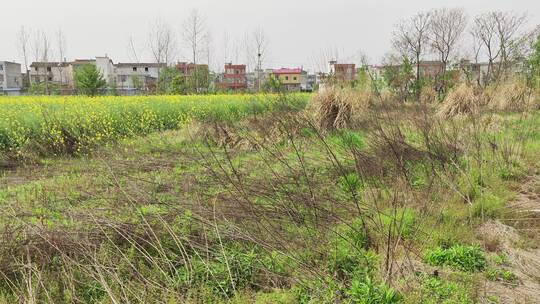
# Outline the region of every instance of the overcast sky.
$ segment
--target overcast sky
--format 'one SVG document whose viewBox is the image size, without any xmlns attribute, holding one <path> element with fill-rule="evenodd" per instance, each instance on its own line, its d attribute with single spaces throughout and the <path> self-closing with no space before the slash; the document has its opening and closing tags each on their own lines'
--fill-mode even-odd
<svg viewBox="0 0 540 304">
<path fill-rule="evenodd" d="M 133 37 L 140 61 L 152 61 L 146 46 L 149 24 L 157 18 L 163 18 L 178 34 L 178 40 L 182 43 L 180 36 L 183 21 L 193 9 L 197 9 L 206 19 L 213 38 L 213 66 L 221 65 L 225 60 L 222 50 L 224 33 L 228 33 L 232 45 L 237 44 L 239 49 L 244 50 L 240 45 L 246 32 L 250 32 L 259 25 L 263 28 L 269 38 L 269 53 L 265 67 L 286 67 L 301 66 L 312 70 L 322 53 L 331 50 L 343 61 L 357 61 L 359 52 L 366 54 L 371 62 L 379 62 L 384 54 L 389 51 L 391 32 L 396 22 L 421 10 L 444 7 L 463 7 L 470 16 L 489 10 L 512 10 L 518 12 L 528 12 L 530 24 L 540 24 L 540 0 L 455 0 L 451 1 L 431 0 L 220 0 L 8 0 L 1 0 L 1 13 L 0 60 L 22 61 L 17 46 L 17 33 L 21 26 L 47 31 L 55 48 L 54 37 L 59 28 L 63 31 L 67 41 L 67 60 L 107 55 L 115 62 L 127 62 L 133 58 L 128 50 L 129 36 Z M 188 50 L 182 50 L 177 59 L 188 60 Z M 229 60 L 235 60 L 234 51 L 229 51 Z M 246 61 L 241 53 L 237 61 Z"/>
</svg>

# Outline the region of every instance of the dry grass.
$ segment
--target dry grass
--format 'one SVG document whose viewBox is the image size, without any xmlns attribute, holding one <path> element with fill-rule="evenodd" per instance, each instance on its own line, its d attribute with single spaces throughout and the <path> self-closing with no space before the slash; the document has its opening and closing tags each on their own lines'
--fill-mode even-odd
<svg viewBox="0 0 540 304">
<path fill-rule="evenodd" d="M 535 103 L 533 91 L 528 87 L 524 81 L 515 79 L 511 81 L 501 84 L 490 91 L 491 98 L 490 107 L 492 109 L 502 111 L 524 111 L 533 108 Z"/>
<path fill-rule="evenodd" d="M 429 104 L 433 103 L 437 101 L 437 93 L 432 86 L 427 85 L 422 88 L 420 95 L 420 102 L 427 104 Z"/>
<path fill-rule="evenodd" d="M 340 89 L 332 87 L 325 90 L 319 93 L 313 97 L 310 107 L 309 106 L 307 111 L 314 112 L 319 127 L 324 130 L 333 130 L 347 127 L 355 116 L 361 116 L 369 107 L 373 97 L 371 92 L 365 90 L 361 91 L 350 89 Z"/>
<path fill-rule="evenodd" d="M 442 105 L 437 113 L 439 117 L 447 118 L 466 114 L 475 113 L 487 104 L 487 100 L 482 91 L 472 86 L 465 84 L 461 84 L 447 95 Z"/>
</svg>

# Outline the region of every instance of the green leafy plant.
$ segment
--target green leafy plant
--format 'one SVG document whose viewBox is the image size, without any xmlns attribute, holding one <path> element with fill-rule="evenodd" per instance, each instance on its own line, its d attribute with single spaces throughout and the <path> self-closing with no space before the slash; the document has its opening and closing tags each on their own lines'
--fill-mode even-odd
<svg viewBox="0 0 540 304">
<path fill-rule="evenodd" d="M 505 269 L 490 268 L 488 269 L 487 269 L 485 273 L 486 277 L 487 278 L 492 281 L 501 281 L 506 283 L 515 284 L 519 281 L 517 277 L 514 273 L 510 271 Z"/>
<path fill-rule="evenodd" d="M 439 248 L 428 250 L 424 257 L 425 262 L 433 266 L 449 266 L 456 269 L 467 272 L 471 272 L 484 270 L 487 264 L 484 252 L 480 248 L 476 246 L 455 245 L 447 249 Z"/>
<path fill-rule="evenodd" d="M 422 288 L 423 296 L 422 303 L 433 304 L 437 304 L 441 303 L 448 304 L 472 304 L 473 302 L 468 294 L 466 289 L 454 282 L 446 282 L 438 278 L 434 277 L 425 278 L 422 284 Z"/>
<path fill-rule="evenodd" d="M 400 303 L 402 298 L 398 292 L 384 284 L 377 284 L 367 275 L 364 280 L 354 279 L 351 284 L 351 286 L 347 292 L 348 295 L 353 302 L 359 304 L 389 304 Z"/>
</svg>

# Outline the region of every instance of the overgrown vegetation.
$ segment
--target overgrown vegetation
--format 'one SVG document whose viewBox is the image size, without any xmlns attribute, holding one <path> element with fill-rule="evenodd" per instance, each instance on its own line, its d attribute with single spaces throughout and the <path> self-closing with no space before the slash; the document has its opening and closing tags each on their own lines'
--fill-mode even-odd
<svg viewBox="0 0 540 304">
<path fill-rule="evenodd" d="M 467 105 L 470 88 L 455 87 L 442 105 L 432 102 L 404 101 L 370 84 L 360 86 L 330 89 L 317 95 L 216 96 L 74 99 L 1 99 L 3 118 L 0 123 L 2 151 L 12 152 L 39 151 L 32 166 L 20 159 L 13 160 L 0 177 L 2 244 L 0 254 L 0 297 L 4 302 L 71 303 L 473 303 L 494 298 L 492 284 L 510 284 L 518 290 L 522 284 L 539 284 L 516 269 L 509 243 L 529 249 L 538 235 L 526 234 L 504 244 L 482 234 L 480 228 L 494 220 L 520 228 L 523 223 L 511 205 L 525 180 L 538 174 L 539 127 L 540 113 L 532 107 L 519 107 L 505 113 L 489 103 Z M 458 110 L 438 115 L 452 99 L 459 100 Z M 485 90 L 473 93 L 482 96 L 492 94 Z M 527 229 L 538 228 L 532 220 Z"/>
</svg>

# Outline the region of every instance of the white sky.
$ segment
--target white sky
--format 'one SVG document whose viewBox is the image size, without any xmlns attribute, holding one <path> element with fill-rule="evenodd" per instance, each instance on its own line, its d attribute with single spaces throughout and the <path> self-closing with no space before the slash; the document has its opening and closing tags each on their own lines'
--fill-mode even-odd
<svg viewBox="0 0 540 304">
<path fill-rule="evenodd" d="M 46 30 L 55 48 L 54 35 L 61 28 L 67 38 L 67 60 L 107 55 L 115 62 L 126 62 L 131 60 L 128 49 L 129 36 L 133 36 L 140 61 L 151 61 L 151 57 L 145 46 L 149 24 L 158 17 L 168 22 L 178 35 L 179 41 L 183 21 L 192 10 L 196 9 L 205 16 L 213 37 L 213 66 L 221 66 L 225 60 L 222 50 L 224 33 L 228 32 L 231 42 L 235 40 L 241 41 L 246 33 L 258 26 L 263 27 L 270 41 L 268 58 L 264 67 L 286 67 L 301 66 L 312 70 L 324 49 L 337 52 L 341 61 L 358 61 L 360 51 L 368 56 L 371 63 L 379 62 L 384 54 L 391 49 L 390 38 L 394 23 L 421 10 L 444 7 L 464 7 L 470 16 L 489 10 L 512 10 L 518 12 L 528 12 L 530 24 L 540 24 L 540 0 L 462 0 L 447 1 L 437 0 L 224 0 L 0 0 L 0 60 L 22 61 L 18 51 L 16 34 L 22 25 L 28 28 Z M 184 49 L 178 57 L 187 61 L 188 51 Z M 246 57 L 240 53 L 238 62 L 244 63 Z M 241 53 L 246 49 L 238 44 Z M 234 62 L 234 51 L 229 51 Z"/>
</svg>

